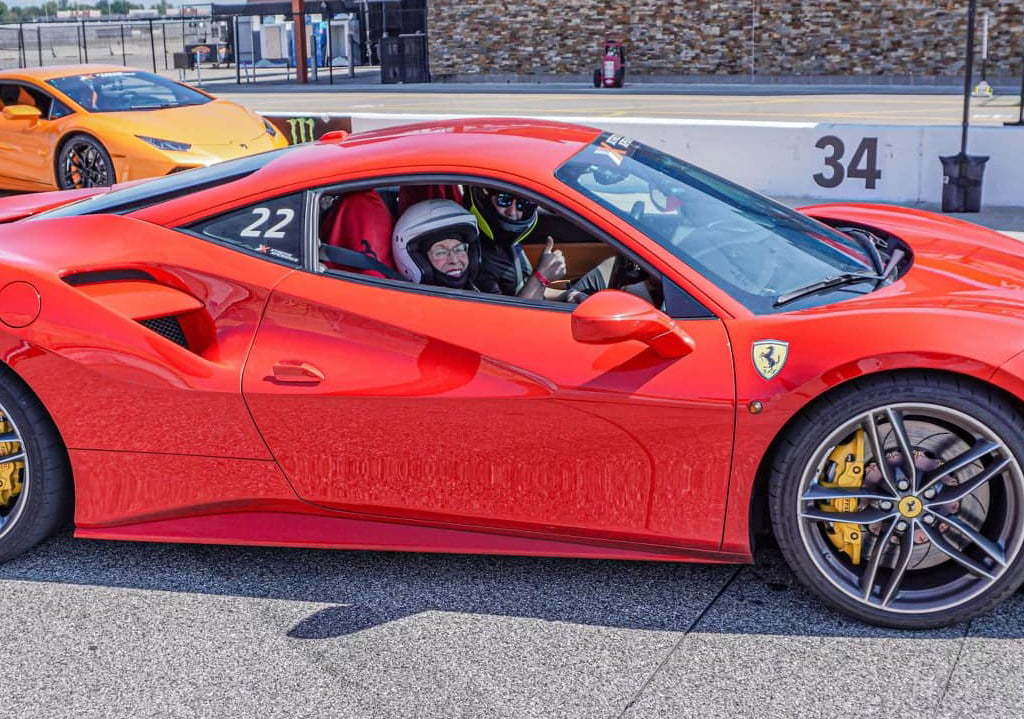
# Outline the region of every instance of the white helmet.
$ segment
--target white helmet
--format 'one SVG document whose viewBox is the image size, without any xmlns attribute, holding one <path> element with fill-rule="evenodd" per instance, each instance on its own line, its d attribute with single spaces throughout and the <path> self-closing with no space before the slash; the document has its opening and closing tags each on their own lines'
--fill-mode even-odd
<svg viewBox="0 0 1024 719">
<path fill-rule="evenodd" d="M 459 288 L 467 286 L 476 276 L 480 262 L 477 221 L 473 214 L 454 201 L 446 199 L 431 199 L 412 205 L 401 216 L 395 226 L 392 238 L 393 257 L 396 268 L 407 279 L 413 282 Z M 438 271 L 430 264 L 426 254 L 433 243 L 455 235 L 461 237 L 469 246 L 469 264 L 466 271 L 457 278 Z"/>
</svg>

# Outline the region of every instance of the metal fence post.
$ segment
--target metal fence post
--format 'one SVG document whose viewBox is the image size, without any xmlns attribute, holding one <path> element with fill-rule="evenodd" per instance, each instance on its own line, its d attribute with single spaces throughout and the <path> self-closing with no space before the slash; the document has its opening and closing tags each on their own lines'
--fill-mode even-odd
<svg viewBox="0 0 1024 719">
<path fill-rule="evenodd" d="M 122 57 L 123 65 L 127 66 L 126 48 L 125 44 L 124 25 L 122 22 L 119 27 L 120 27 L 120 35 L 122 47 Z"/>
<path fill-rule="evenodd" d="M 153 73 L 157 72 L 155 49 L 155 45 L 154 30 L 153 20 L 150 18 L 148 21 L 149 28 L 149 32 L 151 44 L 151 53 Z"/>
<path fill-rule="evenodd" d="M 89 61 L 88 55 L 87 38 L 85 21 L 82 20 L 81 23 L 82 45 L 82 49 L 84 57 L 84 62 L 88 63 Z"/>
<path fill-rule="evenodd" d="M 234 46 L 233 50 L 236 69 L 236 84 L 241 84 L 241 57 L 239 31 L 239 16 L 235 15 L 233 18 L 233 40 Z"/>
<path fill-rule="evenodd" d="M 39 65 L 41 68 L 43 65 L 42 49 L 41 32 L 41 26 L 37 24 L 36 26 L 37 30 L 37 46 Z"/>
<path fill-rule="evenodd" d="M 23 68 L 27 66 L 26 55 L 25 57 L 24 32 L 23 23 L 19 23 L 18 34 L 19 67 Z"/>
<path fill-rule="evenodd" d="M 161 23 L 162 41 L 164 60 L 164 70 L 168 69 L 167 62 L 168 51 L 167 48 L 167 39 L 166 32 L 167 22 Z"/>
</svg>

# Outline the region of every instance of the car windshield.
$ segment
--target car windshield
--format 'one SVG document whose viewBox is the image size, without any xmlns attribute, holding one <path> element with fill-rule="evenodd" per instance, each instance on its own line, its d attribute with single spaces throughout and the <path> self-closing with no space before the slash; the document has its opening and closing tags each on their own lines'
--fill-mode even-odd
<svg viewBox="0 0 1024 719">
<path fill-rule="evenodd" d="M 113 71 L 61 77 L 48 80 L 48 84 L 72 99 L 84 109 L 90 112 L 112 112 L 148 110 L 204 104 L 210 102 L 211 98 L 184 85 L 151 73 L 138 71 Z"/>
<path fill-rule="evenodd" d="M 873 290 L 878 284 L 878 268 L 863 244 L 778 203 L 653 148 L 623 136 L 606 133 L 556 170 L 556 177 L 629 222 L 758 315 L 830 303 Z"/>
</svg>

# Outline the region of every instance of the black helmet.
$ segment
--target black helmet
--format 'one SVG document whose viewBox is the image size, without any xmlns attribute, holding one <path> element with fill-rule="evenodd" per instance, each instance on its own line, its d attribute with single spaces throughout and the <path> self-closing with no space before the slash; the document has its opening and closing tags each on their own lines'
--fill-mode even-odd
<svg viewBox="0 0 1024 719">
<path fill-rule="evenodd" d="M 480 216 L 489 227 L 493 239 L 496 228 L 513 235 L 513 239 L 517 239 L 532 228 L 537 222 L 538 215 L 536 203 L 509 192 L 501 191 L 473 185 L 471 189 L 471 197 L 473 205 Z M 521 214 L 520 220 L 512 220 L 500 214 L 492 203 L 493 196 L 493 202 L 502 206 L 507 206 L 513 202 L 518 203 Z"/>
<path fill-rule="evenodd" d="M 475 280 L 480 264 L 480 252 L 476 218 L 458 203 L 444 199 L 433 199 L 417 203 L 406 210 L 395 225 L 392 240 L 392 250 L 396 267 L 405 278 L 413 282 L 456 288 L 465 288 Z M 427 254 L 433 244 L 453 236 L 460 237 L 468 246 L 468 266 L 462 274 L 456 277 L 437 271 L 429 261 Z"/>
</svg>

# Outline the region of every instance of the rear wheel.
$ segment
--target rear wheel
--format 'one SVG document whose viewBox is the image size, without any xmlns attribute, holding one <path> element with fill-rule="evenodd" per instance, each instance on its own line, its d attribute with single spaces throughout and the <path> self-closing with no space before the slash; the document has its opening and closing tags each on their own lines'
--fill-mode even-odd
<svg viewBox="0 0 1024 719">
<path fill-rule="evenodd" d="M 972 382 L 916 373 L 859 381 L 812 407 L 793 425 L 773 463 L 770 493 L 773 526 L 782 552 L 798 577 L 832 606 L 870 623 L 901 628 L 926 628 L 960 622 L 986 612 L 1024 582 L 1024 428 L 1018 410 L 988 388 Z"/>
<path fill-rule="evenodd" d="M 37 398 L 4 368 L 0 372 L 0 563 L 25 551 L 51 534 L 67 520 L 70 508 L 71 492 L 67 457 L 55 427 Z"/>
<path fill-rule="evenodd" d="M 103 186 L 110 186 L 116 182 L 114 167 L 109 154 L 99 141 L 87 135 L 72 135 L 62 145 L 57 157 L 57 184 L 60 189 L 72 189 Z"/>
<path fill-rule="evenodd" d="M 593 79 L 594 87 L 597 88 L 601 88 L 603 80 L 601 71 L 602 70 L 598 69 L 594 71 Z"/>
</svg>

